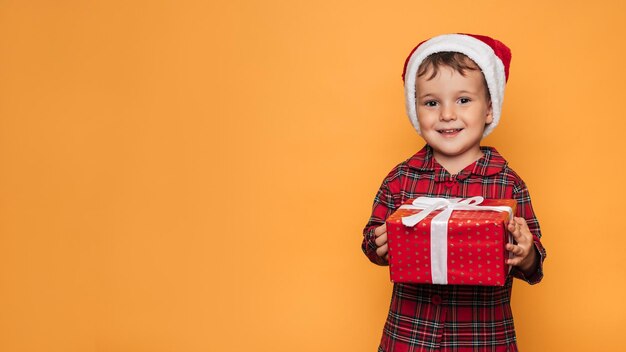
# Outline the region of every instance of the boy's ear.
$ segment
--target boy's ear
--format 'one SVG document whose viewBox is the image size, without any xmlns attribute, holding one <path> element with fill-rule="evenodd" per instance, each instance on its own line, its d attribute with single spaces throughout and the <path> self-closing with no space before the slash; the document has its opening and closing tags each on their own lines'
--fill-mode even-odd
<svg viewBox="0 0 626 352">
<path fill-rule="evenodd" d="M 492 123 L 493 121 L 493 109 L 492 104 L 493 103 L 489 102 L 489 106 L 486 117 L 486 121 L 485 124 L 487 125 Z"/>
</svg>

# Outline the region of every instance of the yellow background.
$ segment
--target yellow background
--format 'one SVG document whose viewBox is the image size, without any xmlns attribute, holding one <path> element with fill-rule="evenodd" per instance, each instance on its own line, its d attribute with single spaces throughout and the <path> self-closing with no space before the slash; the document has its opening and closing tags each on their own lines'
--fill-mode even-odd
<svg viewBox="0 0 626 352">
<path fill-rule="evenodd" d="M 390 298 L 388 269 L 370 264 L 360 250 L 362 228 L 368 218 L 374 194 L 387 171 L 423 146 L 404 113 L 401 73 L 405 57 L 417 42 L 446 31 L 494 35 L 513 48 L 513 59 L 501 125 L 484 143 L 496 147 L 529 185 L 548 251 L 544 282 L 534 287 L 515 281 L 513 305 L 520 348 L 524 351 L 623 351 L 626 318 L 623 214 L 624 210 L 625 93 L 624 46 L 626 7 L 622 1 L 503 2 L 499 1 L 327 1 L 0 1 L 0 351 L 374 351 L 380 338 Z"/>
</svg>

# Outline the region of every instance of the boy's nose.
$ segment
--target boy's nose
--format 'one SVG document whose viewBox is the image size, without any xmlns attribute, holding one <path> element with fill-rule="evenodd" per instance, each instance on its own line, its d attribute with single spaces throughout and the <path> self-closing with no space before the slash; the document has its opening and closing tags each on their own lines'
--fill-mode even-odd
<svg viewBox="0 0 626 352">
<path fill-rule="evenodd" d="M 443 106 L 441 110 L 440 119 L 443 121 L 447 121 L 454 120 L 456 119 L 456 115 L 454 110 L 453 107 L 449 106 Z"/>
</svg>

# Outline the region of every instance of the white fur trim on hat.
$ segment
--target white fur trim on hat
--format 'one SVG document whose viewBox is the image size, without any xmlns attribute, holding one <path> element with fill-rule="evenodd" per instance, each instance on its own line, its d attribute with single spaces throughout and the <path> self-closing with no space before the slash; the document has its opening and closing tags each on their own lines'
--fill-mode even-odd
<svg viewBox="0 0 626 352">
<path fill-rule="evenodd" d="M 447 34 L 434 37 L 422 43 L 412 54 L 408 62 L 404 73 L 405 77 L 405 100 L 407 113 L 414 128 L 421 134 L 417 117 L 416 104 L 416 94 L 415 89 L 417 72 L 420 65 L 429 55 L 440 52 L 459 52 L 473 60 L 480 68 L 485 78 L 491 98 L 493 113 L 493 122 L 487 125 L 483 134 L 483 138 L 491 133 L 498 124 L 500 119 L 506 81 L 505 68 L 503 63 L 490 46 L 484 42 L 471 36 L 462 34 Z"/>
</svg>

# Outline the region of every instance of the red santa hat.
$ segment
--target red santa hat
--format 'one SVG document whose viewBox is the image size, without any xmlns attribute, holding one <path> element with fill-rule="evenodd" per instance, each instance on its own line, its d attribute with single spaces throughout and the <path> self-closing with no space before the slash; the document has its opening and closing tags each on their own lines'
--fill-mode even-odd
<svg viewBox="0 0 626 352">
<path fill-rule="evenodd" d="M 415 88 L 417 72 L 420 65 L 429 55 L 440 52 L 458 52 L 464 54 L 476 63 L 484 75 L 491 98 L 493 113 L 493 122 L 486 126 L 483 137 L 491 133 L 499 122 L 500 118 L 506 81 L 508 80 L 511 52 L 507 46 L 498 40 L 486 36 L 469 34 L 446 34 L 437 36 L 422 42 L 415 47 L 406 60 L 402 77 L 404 81 L 406 110 L 412 124 L 419 134 L 421 134 L 417 117 Z"/>
</svg>

